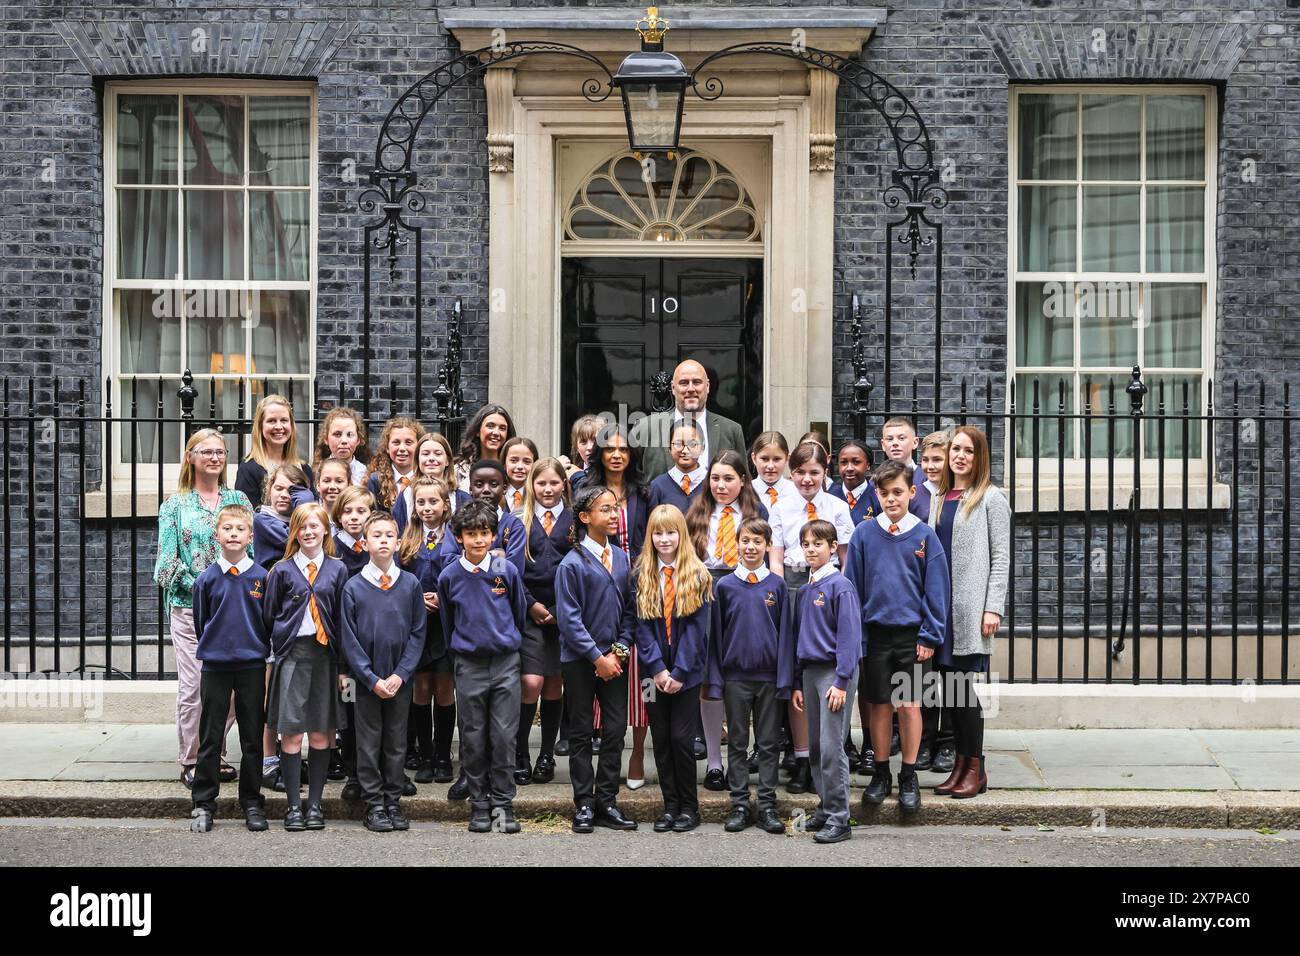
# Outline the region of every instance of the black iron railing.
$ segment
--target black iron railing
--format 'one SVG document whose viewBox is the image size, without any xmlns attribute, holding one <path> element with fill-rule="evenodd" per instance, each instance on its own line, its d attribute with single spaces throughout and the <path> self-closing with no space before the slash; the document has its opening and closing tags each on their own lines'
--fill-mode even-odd
<svg viewBox="0 0 1300 956">
<path fill-rule="evenodd" d="M 1007 610 L 993 665 L 1002 680 L 1045 682 L 1282 683 L 1298 679 L 1291 643 L 1295 640 L 1291 473 L 1296 416 L 1287 386 L 1207 389 L 1203 408 L 1186 391 L 1158 384 L 1145 394 L 1136 369 L 1129 391 L 1110 382 L 1098 401 L 1074 410 L 1063 393 L 1022 395 L 994 380 L 963 381 L 938 408 L 921 404 L 917 381 L 909 399 L 887 408 L 915 420 L 920 431 L 966 423 L 983 428 L 994 451 L 994 481 L 1006 491 L 1013 511 L 1012 567 Z M 63 380 L 56 383 L 0 382 L 0 610 L 4 672 L 101 670 L 122 678 L 160 678 L 173 672 L 160 593 L 152 582 L 159 486 L 166 492 L 175 465 L 141 458 L 139 437 L 163 428 L 219 427 L 230 434 L 232 459 L 247 452 L 247 418 L 223 419 L 201 382 L 186 399 L 180 419 L 139 404 L 96 408 L 94 383 Z M 360 398 L 340 386 L 313 388 L 309 430 L 338 402 L 356 407 Z M 372 404 L 372 437 L 387 416 L 413 414 L 413 403 L 393 386 Z M 424 419 L 458 445 L 465 416 Z M 1071 459 L 1064 435 L 1077 426 L 1082 437 L 1080 458 Z M 860 427 L 874 435 L 887 414 L 865 412 Z M 451 412 L 449 398 L 433 402 Z"/>
</svg>

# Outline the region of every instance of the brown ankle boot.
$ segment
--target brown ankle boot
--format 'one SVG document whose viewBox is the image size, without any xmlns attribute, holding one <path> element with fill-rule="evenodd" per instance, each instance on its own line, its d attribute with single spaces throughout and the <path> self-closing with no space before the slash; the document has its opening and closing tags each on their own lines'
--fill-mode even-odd
<svg viewBox="0 0 1300 956">
<path fill-rule="evenodd" d="M 967 757 L 967 762 L 962 777 L 950 792 L 950 796 L 956 799 L 972 798 L 987 791 L 987 777 L 984 771 L 982 757 Z"/>
<path fill-rule="evenodd" d="M 954 767 L 949 777 L 942 783 L 934 788 L 934 793 L 938 795 L 949 795 L 962 777 L 968 760 L 967 756 L 963 754 L 957 754 L 954 763 Z"/>
</svg>

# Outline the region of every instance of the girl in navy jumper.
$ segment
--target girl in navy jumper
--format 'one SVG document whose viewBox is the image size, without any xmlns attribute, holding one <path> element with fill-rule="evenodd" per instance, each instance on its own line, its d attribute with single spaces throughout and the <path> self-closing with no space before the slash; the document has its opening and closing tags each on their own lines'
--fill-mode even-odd
<svg viewBox="0 0 1300 956">
<path fill-rule="evenodd" d="M 521 648 L 521 708 L 516 750 L 515 783 L 551 782 L 555 771 L 554 748 L 561 720 L 563 684 L 561 675 L 558 625 L 555 613 L 555 577 L 560 563 L 570 550 L 569 532 L 573 521 L 563 463 L 554 458 L 543 458 L 531 467 L 520 517 L 525 529 L 525 552 L 524 580 L 528 610 Z M 536 766 L 530 763 L 528 736 L 541 697 L 541 742 Z M 513 448 L 507 447 L 507 461 Z"/>
<path fill-rule="evenodd" d="M 348 463 L 337 459 L 325 459 L 320 465 L 317 471 L 317 498 L 326 508 L 332 518 L 334 507 L 341 493 L 351 486 Z M 331 534 L 336 530 L 332 524 Z"/>
<path fill-rule="evenodd" d="M 364 488 L 353 486 L 343 491 L 336 501 L 331 515 L 334 532 L 333 537 L 336 554 L 346 567 L 349 578 L 360 572 L 369 559 L 364 547 L 363 532 L 365 521 L 376 507 L 373 495 Z"/>
<path fill-rule="evenodd" d="M 596 825 L 622 830 L 636 829 L 636 822 L 626 819 L 616 806 L 629 695 L 626 668 L 633 644 L 634 604 L 627 557 L 613 540 L 620 526 L 620 509 L 614 494 L 600 485 L 584 485 L 574 499 L 573 547 L 560 563 L 555 579 L 557 619 L 561 644 L 561 662 L 568 708 L 569 766 L 576 810 L 572 826 L 575 833 L 590 833 Z M 593 704 L 599 701 L 612 746 L 600 750 L 598 771 L 593 775 L 591 760 Z"/>
<path fill-rule="evenodd" d="M 645 688 L 656 763 L 665 809 L 654 825 L 655 832 L 688 832 L 700 824 L 694 753 L 694 744 L 700 712 L 699 698 L 706 668 L 713 595 L 712 578 L 692 547 L 684 516 L 673 505 L 659 505 L 647 518 L 647 535 L 653 547 L 644 549 L 636 567 L 638 620 L 635 634 L 642 671 L 653 680 L 653 692 Z"/>
<path fill-rule="evenodd" d="M 875 495 L 874 486 L 870 480 L 871 454 L 865 443 L 856 439 L 849 439 L 841 445 L 837 460 L 839 480 L 830 487 L 829 492 L 849 504 L 851 518 L 854 526 L 869 518 L 875 517 L 879 510 L 879 503 Z"/>
<path fill-rule="evenodd" d="M 257 510 L 254 519 L 254 559 L 264 567 L 270 568 L 283 557 L 288 537 L 289 518 L 297 504 L 314 500 L 306 487 L 306 477 L 301 468 L 296 465 L 287 464 L 274 467 L 268 474 L 261 496 L 263 503 Z"/>
<path fill-rule="evenodd" d="M 753 822 L 749 789 L 750 759 L 756 759 L 760 779 L 758 825 L 768 833 L 783 833 L 786 828 L 776 812 L 775 792 L 778 781 L 781 716 L 793 690 L 794 646 L 788 590 L 783 580 L 766 565 L 773 532 L 768 522 L 752 517 L 741 524 L 739 536 L 740 561 L 735 569 L 716 583 L 705 695 L 724 704 L 729 728 L 728 781 L 733 809 L 724 826 L 728 832 L 741 832 Z M 754 758 L 746 754 L 751 718 L 754 726 Z"/>
<path fill-rule="evenodd" d="M 504 508 L 517 515 L 523 506 L 530 472 L 539 455 L 536 445 L 530 438 L 516 436 L 506 441 L 501 450 L 501 460 L 505 470 L 508 484 L 504 496 Z"/>
<path fill-rule="evenodd" d="M 472 500 L 469 494 L 457 487 L 453 455 L 450 443 L 444 436 L 437 432 L 428 432 L 418 440 L 416 447 L 417 470 L 420 475 L 432 477 L 443 481 L 448 487 L 452 515 L 460 507 Z"/>
<path fill-rule="evenodd" d="M 661 504 L 671 504 L 685 514 L 704 490 L 707 480 L 707 464 L 699 461 L 704 446 L 698 423 L 694 418 L 683 418 L 676 423 L 671 435 L 669 449 L 674 465 L 666 473 L 655 478 L 650 484 L 647 494 L 647 508 L 652 509 Z"/>
<path fill-rule="evenodd" d="M 443 638 L 438 610 L 437 579 L 446 562 L 446 553 L 441 547 L 450 514 L 449 488 L 439 479 L 421 476 L 411 485 L 415 515 L 408 524 L 399 544 L 399 562 L 402 570 L 411 573 L 420 584 L 426 615 L 425 642 L 413 678 L 407 769 L 415 769 L 415 784 L 434 782 L 436 753 L 432 708 L 434 696 L 441 690 L 440 704 L 455 706 L 450 661 Z"/>
<path fill-rule="evenodd" d="M 410 485 L 416 476 L 416 446 L 426 433 L 424 427 L 417 421 L 404 417 L 395 417 L 386 422 L 379 437 L 378 448 L 371 460 L 367 487 L 375 498 L 379 508 L 392 514 L 398 523 L 399 533 L 404 530 L 407 518 L 411 513 L 409 491 Z"/>
<path fill-rule="evenodd" d="M 328 533 L 329 517 L 320 503 L 299 505 L 291 517 L 285 556 L 268 574 L 265 603 L 275 667 L 268 704 L 268 727 L 281 734 L 281 772 L 289 805 L 284 828 L 290 831 L 324 828 L 321 800 L 329 766 L 331 748 L 339 721 L 339 615 L 347 572 L 342 562 L 333 557 L 333 542 Z M 309 796 L 305 815 L 300 800 L 302 737 L 307 734 L 310 748 L 308 763 Z"/>
</svg>

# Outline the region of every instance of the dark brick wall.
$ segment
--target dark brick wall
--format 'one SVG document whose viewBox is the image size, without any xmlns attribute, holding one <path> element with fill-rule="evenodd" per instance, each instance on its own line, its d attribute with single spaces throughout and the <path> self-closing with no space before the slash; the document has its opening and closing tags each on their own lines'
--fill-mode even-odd
<svg viewBox="0 0 1300 956">
<path fill-rule="evenodd" d="M 318 85 L 319 153 L 317 365 L 324 394 L 334 395 L 341 379 L 355 384 L 360 365 L 362 228 L 368 218 L 356 206 L 381 120 L 399 94 L 452 51 L 438 9 L 482 4 L 414 0 L 368 5 L 342 0 L 275 5 L 229 0 L 190 2 L 89 0 L 0 6 L 0 109 L 6 120 L 0 146 L 0 374 L 12 378 L 12 409 L 25 414 L 27 378 L 35 373 L 38 416 L 55 400 L 74 401 L 79 378 L 87 379 L 92 418 L 99 403 L 102 221 L 102 78 L 164 74 L 316 78 Z M 1007 83 L 1022 81 L 1194 81 L 1216 83 L 1220 94 L 1216 379 L 1252 383 L 1244 409 L 1255 408 L 1256 382 L 1300 384 L 1300 247 L 1290 229 L 1300 211 L 1300 4 L 1293 0 L 1024 3 L 1001 0 L 900 0 L 864 54 L 864 62 L 910 96 L 931 129 L 937 161 L 951 170 L 948 207 L 934 215 L 943 228 L 943 406 L 955 413 L 960 377 L 978 380 L 971 404 L 982 411 L 985 380 L 992 378 L 994 408 L 1002 408 L 1006 365 Z M 441 356 L 445 312 L 459 296 L 468 310 L 462 373 L 470 409 L 487 399 L 485 106 L 481 84 L 453 91 L 423 126 L 417 163 L 433 230 L 424 237 L 425 367 Z M 859 291 L 878 337 L 887 210 L 879 201 L 895 162 L 884 125 L 852 88 L 840 87 L 835 264 L 837 310 Z M 1271 426 L 1261 500 L 1256 435 L 1239 434 L 1241 462 L 1232 470 L 1228 427 L 1219 429 L 1218 475 L 1239 485 L 1238 547 L 1229 547 L 1230 517 L 1215 515 L 1215 575 L 1222 582 L 1235 554 L 1252 583 L 1258 508 L 1265 514 L 1266 595 L 1278 595 L 1281 551 L 1278 430 Z M 924 257 L 914 282 L 896 255 L 891 407 L 910 408 L 913 374 L 921 407 L 933 404 L 934 265 Z M 13 459 L 4 506 L 12 520 L 6 536 L 13 641 L 25 640 L 27 563 L 53 567 L 50 481 L 38 479 L 36 547 L 28 545 L 25 422 L 3 436 Z M 386 413 L 389 379 L 407 408 L 414 390 L 409 268 L 375 300 L 374 372 L 385 388 L 376 408 Z M 46 634 L 56 603 L 75 614 L 79 599 L 76 475 L 60 476 L 60 522 L 64 591 L 38 587 L 39 630 Z M 1063 581 L 1071 620 L 1084 600 L 1082 564 L 1106 540 L 1068 516 Z M 87 596 L 91 632 L 103 629 L 105 526 L 89 522 Z M 1056 583 L 1054 515 L 1040 518 L 1040 619 L 1054 622 Z M 129 533 L 119 522 L 110 546 L 116 557 L 113 620 L 130 627 Z M 151 522 L 137 524 L 139 626 L 148 631 L 153 603 Z M 836 342 L 835 431 L 850 432 L 849 344 L 840 323 Z M 1193 520 L 1189 540 L 1192 580 L 1205 580 L 1204 521 Z M 196 28 L 209 31 L 215 53 L 196 61 L 184 43 Z M 1020 525 L 1018 572 L 1025 583 L 1032 558 L 1029 520 Z M 882 347 L 870 351 L 876 408 L 884 408 Z M 1162 557 L 1172 569 L 1182 556 L 1177 514 Z M 94 429 L 88 436 L 88 474 L 96 481 L 100 454 Z M 512 5 L 628 7 L 624 0 L 561 4 L 553 1 Z M 1106 599 L 1094 582 L 1091 610 L 1100 617 Z M 1147 562 L 1158 560 L 1149 534 L 1139 550 Z M 70 457 L 77 435 L 63 434 L 63 454 Z M 1106 40 L 1105 54 L 1092 49 L 1097 30 Z M 1241 174 L 1247 160 L 1255 164 L 1253 182 Z M 41 179 L 53 160 L 54 183 Z"/>
</svg>

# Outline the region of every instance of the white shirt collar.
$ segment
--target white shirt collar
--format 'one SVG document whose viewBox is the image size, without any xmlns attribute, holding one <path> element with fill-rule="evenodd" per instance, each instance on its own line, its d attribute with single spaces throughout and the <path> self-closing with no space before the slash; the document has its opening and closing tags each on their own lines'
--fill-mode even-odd
<svg viewBox="0 0 1300 956">
<path fill-rule="evenodd" d="M 831 574 L 838 570 L 833 563 L 829 562 L 811 574 L 809 579 L 810 583 L 819 582 Z"/>
<path fill-rule="evenodd" d="M 736 519 L 737 533 L 739 533 L 739 519 L 742 514 L 742 509 L 738 500 L 726 504 L 716 503 L 712 513 L 713 518 L 720 518 L 724 510 L 728 507 L 732 509 L 732 514 Z"/>
<path fill-rule="evenodd" d="M 533 516 L 540 522 L 545 522 L 547 510 L 551 512 L 551 517 L 558 521 L 560 517 L 560 512 L 564 511 L 564 503 L 563 501 L 552 507 L 543 507 L 540 505 L 533 505 Z"/>
<path fill-rule="evenodd" d="M 668 473 L 674 483 L 680 486 L 684 477 L 689 476 L 691 483 L 692 490 L 698 486 L 706 478 L 707 472 L 706 466 L 702 463 L 698 463 L 696 468 L 691 473 L 685 473 L 676 465 L 669 469 Z"/>
<path fill-rule="evenodd" d="M 919 523 L 919 519 L 909 511 L 905 513 L 898 523 L 899 530 L 899 534 L 906 533 L 914 526 Z M 883 530 L 888 531 L 893 521 L 882 511 L 876 518 L 877 522 Z"/>
<path fill-rule="evenodd" d="M 295 563 L 304 576 L 307 577 L 307 566 L 314 563 L 319 573 L 324 557 L 323 549 L 315 558 L 309 558 L 304 551 L 300 550 L 294 554 L 293 559 Z"/>
<path fill-rule="evenodd" d="M 581 543 L 587 550 L 599 560 L 603 560 L 603 556 L 607 547 L 611 550 L 613 549 L 607 544 L 604 546 L 597 544 L 590 536 L 584 535 Z"/>
<path fill-rule="evenodd" d="M 738 562 L 736 569 L 733 573 L 743 581 L 747 582 L 750 574 L 756 575 L 760 584 L 771 573 L 770 569 L 765 565 L 761 565 L 758 569 L 752 569 L 746 568 L 743 564 Z"/>
<path fill-rule="evenodd" d="M 666 568 L 674 566 L 663 561 L 662 557 L 656 555 L 659 570 L 662 576 L 662 571 Z"/>
<path fill-rule="evenodd" d="M 924 487 L 933 495 L 938 494 L 938 486 L 931 480 L 927 478 L 923 483 Z"/>
<path fill-rule="evenodd" d="M 359 539 L 353 537 L 351 534 L 340 528 L 336 531 L 335 536 L 350 550 Z"/>
<path fill-rule="evenodd" d="M 387 572 L 381 571 L 372 561 L 368 561 L 361 571 L 362 575 L 369 581 L 376 586 L 380 586 L 380 578 L 382 574 L 387 574 L 389 579 L 389 587 L 395 584 L 401 573 L 396 561 L 395 560 Z"/>
<path fill-rule="evenodd" d="M 238 562 L 233 565 L 224 558 L 224 555 L 218 555 L 217 562 L 220 566 L 223 573 L 228 574 L 232 566 L 237 569 L 238 574 L 244 574 L 253 566 L 253 559 L 246 555 Z"/>
<path fill-rule="evenodd" d="M 522 507 L 524 498 L 526 494 L 526 487 L 516 488 L 508 483 L 505 494 L 505 502 L 509 503 L 513 511 L 514 506 L 514 498 L 517 492 L 520 496 L 520 502 L 519 507 Z"/>
<path fill-rule="evenodd" d="M 869 485 L 869 479 L 865 479 L 859 485 L 853 488 L 844 487 L 846 497 L 850 494 L 854 495 L 855 500 L 860 501 L 865 495 Z"/>
<path fill-rule="evenodd" d="M 399 472 L 395 466 L 393 468 L 394 481 L 400 484 L 401 478 L 406 478 L 413 482 L 415 477 L 415 468 L 406 473 Z"/>
<path fill-rule="evenodd" d="M 489 552 L 479 564 L 475 565 L 466 558 L 463 553 L 459 556 L 458 560 L 462 568 L 471 573 L 477 568 L 480 571 L 485 573 L 490 569 L 491 553 Z"/>
</svg>

